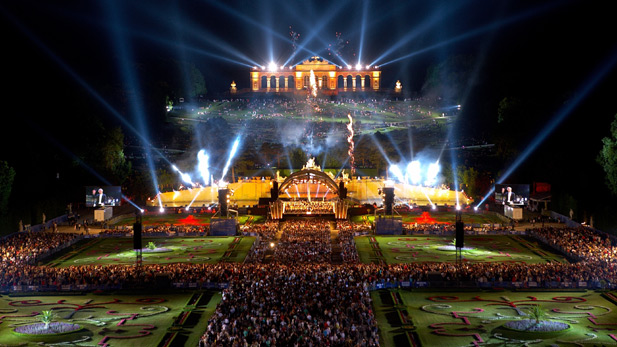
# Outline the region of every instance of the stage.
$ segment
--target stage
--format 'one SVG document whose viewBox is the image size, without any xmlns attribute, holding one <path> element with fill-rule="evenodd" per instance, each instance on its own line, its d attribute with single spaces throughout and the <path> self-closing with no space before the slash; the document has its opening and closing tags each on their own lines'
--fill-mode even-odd
<svg viewBox="0 0 617 347">
<path fill-rule="evenodd" d="M 395 205 L 424 206 L 436 205 L 441 206 L 447 205 L 452 206 L 469 204 L 472 202 L 465 193 L 451 190 L 394 183 Z M 258 205 L 260 198 L 271 198 L 272 180 L 268 179 L 255 178 L 227 184 L 227 188 L 233 191 L 233 196 L 230 197 L 230 204 L 239 207 L 250 207 Z M 165 207 L 182 207 L 189 206 L 197 208 L 208 206 L 218 201 L 218 188 L 214 186 L 159 193 L 160 203 Z M 378 192 L 385 186 L 384 179 L 375 179 L 363 177 L 359 179 L 355 178 L 346 180 L 344 185 L 347 189 L 347 197 L 353 204 L 375 204 L 379 206 L 383 204 L 382 197 Z M 310 189 L 313 201 L 318 196 L 323 200 L 324 190 Z M 159 200 L 155 197 L 148 202 L 148 206 L 159 206 Z M 326 195 L 326 202 L 330 197 Z M 307 198 L 304 193 L 302 198 Z M 293 198 L 294 190 L 291 194 Z"/>
</svg>

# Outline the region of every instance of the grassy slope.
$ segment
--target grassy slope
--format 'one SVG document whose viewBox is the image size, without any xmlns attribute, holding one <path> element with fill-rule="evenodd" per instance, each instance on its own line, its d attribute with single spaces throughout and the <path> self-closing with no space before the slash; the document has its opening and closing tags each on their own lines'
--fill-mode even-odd
<svg viewBox="0 0 617 347">
<path fill-rule="evenodd" d="M 144 264 L 185 262 L 204 263 L 215 263 L 221 260 L 222 256 L 227 252 L 235 237 L 203 237 L 149 238 L 145 237 L 142 242 L 144 246 L 151 241 L 160 247 L 167 247 L 173 250 L 172 252 L 156 253 L 151 254 L 143 253 Z M 103 265 L 112 264 L 133 264 L 136 259 L 132 250 L 133 242 L 131 238 L 102 238 L 89 243 L 82 248 L 49 262 L 62 267 L 66 266 L 90 264 L 94 263 Z M 235 254 L 229 261 L 243 261 L 255 238 L 251 237 L 242 237 L 240 243 L 234 247 Z"/>
<path fill-rule="evenodd" d="M 424 235 L 408 235 L 404 236 L 374 236 L 375 243 L 369 242 L 373 236 L 363 236 L 354 238 L 360 256 L 360 260 L 364 263 L 370 263 L 380 258 L 376 252 L 381 252 L 382 259 L 389 263 L 438 262 L 455 262 L 455 252 L 441 250 L 437 247 L 450 245 L 453 240 L 453 236 Z M 465 237 L 465 246 L 473 249 L 463 252 L 464 261 L 475 262 L 491 262 L 518 261 L 528 263 L 543 263 L 549 261 L 565 262 L 564 258 L 541 248 L 536 242 L 517 237 L 505 235 L 475 235 Z"/>
</svg>

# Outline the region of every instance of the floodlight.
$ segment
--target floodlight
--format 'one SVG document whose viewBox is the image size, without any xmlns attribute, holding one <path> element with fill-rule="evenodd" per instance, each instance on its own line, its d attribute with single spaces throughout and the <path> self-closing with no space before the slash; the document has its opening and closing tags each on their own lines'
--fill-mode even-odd
<svg viewBox="0 0 617 347">
<path fill-rule="evenodd" d="M 404 176 L 398 165 L 394 164 L 395 165 L 390 166 L 390 170 L 395 176 L 399 181 L 404 182 Z"/>
<path fill-rule="evenodd" d="M 407 167 L 407 174 L 412 184 L 416 185 L 420 183 L 422 178 L 421 171 L 421 165 L 419 161 L 415 160 L 415 161 L 410 162 Z"/>
</svg>

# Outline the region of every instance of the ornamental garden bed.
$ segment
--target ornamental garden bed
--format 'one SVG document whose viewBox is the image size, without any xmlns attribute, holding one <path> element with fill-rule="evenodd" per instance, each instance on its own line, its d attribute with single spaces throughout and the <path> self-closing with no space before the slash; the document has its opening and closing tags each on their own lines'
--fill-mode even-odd
<svg viewBox="0 0 617 347">
<path fill-rule="evenodd" d="M 617 306 L 600 293 L 595 291 L 573 292 L 490 291 L 473 292 L 459 291 L 441 292 L 417 289 L 413 291 L 401 290 L 385 290 L 372 292 L 377 322 L 384 345 L 400 345 L 403 340 L 410 345 L 431 346 L 465 346 L 496 345 L 520 346 L 529 345 L 545 346 L 554 345 L 617 345 Z M 530 307 L 541 307 L 547 315 L 538 322 L 530 314 Z"/>
<path fill-rule="evenodd" d="M 149 295 L 124 295 L 108 294 L 104 295 L 90 294 L 66 296 L 37 295 L 15 297 L 3 296 L 0 301 L 0 345 L 36 346 L 43 344 L 103 346 L 157 346 L 171 330 L 182 335 L 182 339 L 189 345 L 196 346 L 207 325 L 207 321 L 222 297 L 216 292 L 188 293 Z M 44 311 L 53 312 L 53 320 L 46 328 L 40 317 Z M 185 318 L 178 324 L 178 317 L 186 316 L 190 312 L 190 325 Z"/>
</svg>

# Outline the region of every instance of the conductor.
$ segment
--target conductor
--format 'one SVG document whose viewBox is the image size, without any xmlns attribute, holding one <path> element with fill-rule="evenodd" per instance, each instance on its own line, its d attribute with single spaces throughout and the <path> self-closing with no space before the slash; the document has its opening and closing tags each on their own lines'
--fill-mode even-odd
<svg viewBox="0 0 617 347">
<path fill-rule="evenodd" d="M 94 207 L 104 207 L 107 202 L 107 197 L 102 188 L 99 188 L 94 198 Z"/>
</svg>

